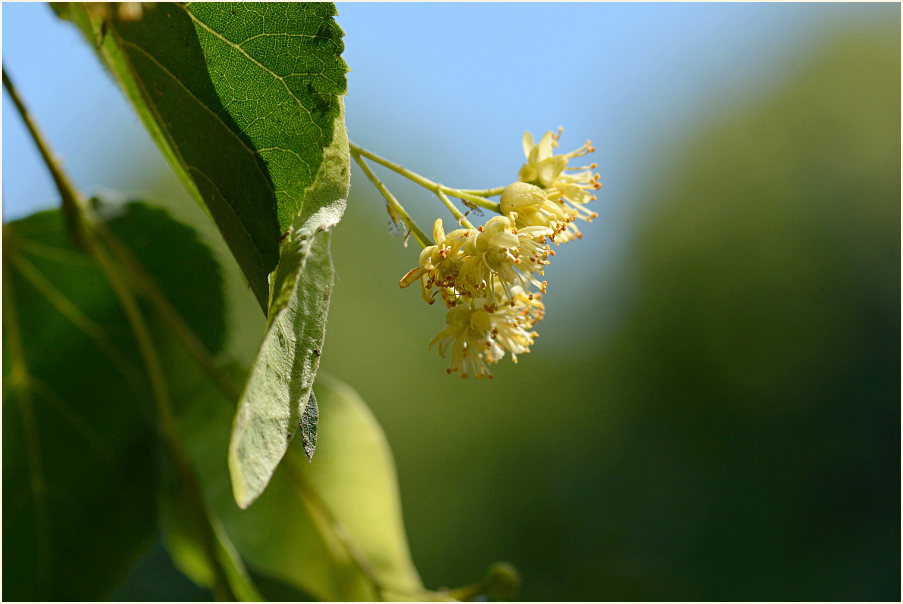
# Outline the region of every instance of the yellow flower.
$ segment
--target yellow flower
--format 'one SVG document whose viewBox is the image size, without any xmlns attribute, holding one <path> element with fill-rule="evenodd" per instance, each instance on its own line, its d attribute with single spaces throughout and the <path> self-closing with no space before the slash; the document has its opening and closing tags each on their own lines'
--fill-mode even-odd
<svg viewBox="0 0 903 604">
<path fill-rule="evenodd" d="M 454 306 L 454 297 L 449 289 L 454 287 L 464 255 L 461 249 L 468 238 L 474 238 L 478 232 L 471 229 L 457 229 L 446 235 L 440 218 L 434 222 L 433 237 L 436 244 L 425 248 L 421 252 L 418 265 L 399 280 L 399 287 L 405 288 L 420 279 L 422 298 L 430 304 L 434 303 L 437 292 L 442 294 L 447 306 Z"/>
<path fill-rule="evenodd" d="M 486 296 L 492 304 L 504 299 L 513 304 L 515 286 L 528 290 L 532 284 L 541 292 L 545 291 L 546 283 L 537 279 L 537 275 L 542 276 L 550 251 L 545 239 L 555 233 L 550 227 L 536 226 L 517 229 L 509 217 L 497 216 L 490 219 L 485 225 L 478 228 L 478 235 L 465 239 L 461 249 L 463 256 L 458 271 L 455 287 L 459 293 L 473 297 Z"/>
<path fill-rule="evenodd" d="M 457 373 L 463 378 L 473 374 L 476 378 L 493 377 L 487 366 L 502 359 L 506 351 L 511 351 L 513 362 L 517 361 L 516 355 L 528 352 L 537 334 L 529 330 L 542 316 L 542 305 L 537 296 L 529 296 L 519 288 L 512 292 L 517 304 L 498 307 L 487 303 L 485 298 L 462 298 L 459 304 L 449 310 L 446 319 L 447 326 L 430 341 L 429 348 L 437 344 L 440 356 L 449 358 L 448 374 Z"/>
<path fill-rule="evenodd" d="M 542 226 L 552 229 L 553 233 L 552 239 L 556 244 L 573 239 L 566 226 L 575 218 L 564 211 L 561 205 L 550 200 L 544 190 L 532 184 L 518 181 L 507 186 L 501 194 L 500 203 L 500 210 L 503 215 L 513 217 L 515 226 L 519 229 L 532 226 Z"/>
<path fill-rule="evenodd" d="M 573 167 L 566 166 L 571 159 L 583 156 L 594 151 L 590 141 L 574 151 L 556 156 L 554 152 L 561 133 L 560 128 L 557 134 L 548 131 L 536 145 L 529 131 L 524 133 L 522 143 L 527 162 L 522 166 L 518 177 L 520 181 L 536 185 L 544 190 L 549 200 L 556 202 L 571 219 L 579 218 L 590 221 L 598 215 L 594 212 L 583 206 L 596 198 L 591 192 L 600 189 L 599 175 L 592 172 L 596 165 Z M 571 222 L 567 225 L 568 235 L 563 239 L 567 240 L 581 236 L 579 229 Z"/>
<path fill-rule="evenodd" d="M 540 226 L 516 228 L 509 217 L 496 216 L 477 229 L 458 229 L 445 235 L 441 219 L 435 220 L 433 234 L 436 244 L 423 249 L 417 266 L 401 278 L 399 285 L 404 289 L 420 279 L 422 298 L 432 305 L 437 294 L 441 295 L 446 305 L 452 308 L 460 296 L 485 297 L 493 304 L 506 301 L 513 305 L 515 287 L 528 291 L 531 285 L 544 293 L 546 284 L 538 279 L 548 262 L 547 257 L 552 253 L 544 239 L 555 234 L 551 228 Z"/>
</svg>

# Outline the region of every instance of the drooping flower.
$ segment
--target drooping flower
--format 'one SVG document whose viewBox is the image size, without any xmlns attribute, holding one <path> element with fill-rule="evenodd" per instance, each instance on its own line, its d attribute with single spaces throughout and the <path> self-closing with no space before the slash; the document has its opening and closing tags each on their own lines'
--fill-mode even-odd
<svg viewBox="0 0 903 604">
<path fill-rule="evenodd" d="M 536 185 L 544 190 L 549 200 L 556 202 L 572 220 L 578 218 L 589 221 L 596 217 L 596 213 L 586 208 L 585 204 L 596 198 L 591 192 L 600 189 L 599 175 L 592 172 L 596 165 L 568 167 L 569 160 L 591 153 L 594 149 L 589 141 L 579 148 L 566 154 L 555 155 L 554 151 L 557 147 L 561 128 L 556 135 L 549 130 L 536 145 L 530 132 L 525 132 L 522 141 L 522 145 L 527 161 L 521 168 L 518 177 L 520 181 Z M 564 240 L 582 236 L 579 230 L 571 221 L 567 226 L 569 234 Z"/>
<path fill-rule="evenodd" d="M 512 352 L 512 362 L 517 363 L 517 354 L 529 352 L 529 347 L 538 334 L 529 330 L 544 317 L 544 305 L 540 300 L 541 294 L 528 294 L 523 289 L 515 292 L 511 305 L 497 309 L 495 313 L 503 315 L 496 326 L 493 339 L 497 345 L 496 349 L 491 349 L 487 359 L 491 362 L 496 362 L 504 356 L 504 350 Z"/>
<path fill-rule="evenodd" d="M 473 375 L 478 378 L 493 377 L 487 366 L 502 359 L 507 351 L 511 352 L 513 361 L 517 361 L 517 354 L 527 353 L 537 334 L 529 329 L 542 317 L 542 305 L 537 296 L 529 296 L 518 288 L 512 293 L 517 301 L 513 306 L 488 304 L 485 298 L 462 298 L 459 304 L 449 310 L 446 319 L 446 327 L 430 341 L 429 348 L 437 344 L 440 356 L 449 359 L 448 373 L 457 373 L 462 377 Z"/>
<path fill-rule="evenodd" d="M 399 284 L 403 289 L 420 279 L 422 298 L 432 305 L 437 294 L 441 295 L 447 306 L 452 307 L 460 296 L 475 298 L 484 297 L 491 303 L 513 303 L 515 288 L 527 290 L 532 286 L 541 292 L 545 292 L 545 282 L 539 280 L 551 251 L 544 240 L 553 236 L 554 232 L 550 227 L 530 226 L 518 229 L 508 217 L 496 216 L 476 230 L 458 229 L 446 235 L 440 218 L 435 221 L 433 234 L 436 244 L 423 249 L 417 266 L 400 279 Z"/>
<path fill-rule="evenodd" d="M 440 218 L 433 225 L 433 244 L 422 250 L 417 266 L 400 279 L 399 285 L 404 288 L 419 280 L 422 298 L 432 305 L 439 296 L 448 308 L 445 327 L 429 342 L 429 347 L 438 346 L 439 355 L 449 360 L 448 373 L 457 373 L 462 376 L 491 377 L 488 366 L 499 361 L 509 352 L 516 363 L 517 355 L 528 352 L 538 334 L 532 328 L 543 318 L 544 308 L 541 298 L 547 284 L 541 278 L 552 254 L 550 243 L 560 244 L 582 236 L 574 223 L 578 218 L 589 221 L 597 215 L 585 206 L 596 197 L 591 193 L 599 188 L 599 175 L 592 172 L 596 165 L 569 167 L 569 161 L 594 151 L 589 141 L 571 153 L 555 154 L 561 130 L 556 134 L 548 132 L 535 144 L 530 132 L 525 132 L 522 143 L 526 160 L 519 172 L 517 181 L 502 189 L 500 201 L 496 209 L 501 213 L 474 229 L 459 212 L 452 211 L 467 228 L 459 228 L 446 235 Z M 479 192 L 447 189 L 470 199 L 475 194 L 493 196 L 496 189 Z"/>
<path fill-rule="evenodd" d="M 434 301 L 437 293 L 441 293 L 447 306 L 454 306 L 454 297 L 449 289 L 454 287 L 460 267 L 465 257 L 461 249 L 468 239 L 476 237 L 477 231 L 470 229 L 457 229 L 446 235 L 440 217 L 434 222 L 433 231 L 434 245 L 424 248 L 421 252 L 418 265 L 400 279 L 399 286 L 405 288 L 420 279 L 422 298 L 431 305 Z"/>
</svg>

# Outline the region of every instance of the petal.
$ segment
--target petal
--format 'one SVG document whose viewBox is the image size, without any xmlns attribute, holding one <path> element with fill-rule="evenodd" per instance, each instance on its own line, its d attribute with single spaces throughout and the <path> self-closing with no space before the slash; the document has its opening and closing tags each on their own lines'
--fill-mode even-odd
<svg viewBox="0 0 903 604">
<path fill-rule="evenodd" d="M 533 166 L 526 162 L 521 168 L 518 174 L 518 180 L 522 182 L 535 182 L 538 178 L 538 172 Z"/>
<path fill-rule="evenodd" d="M 442 244 L 445 239 L 445 235 L 443 226 L 441 218 L 437 218 L 433 226 L 433 237 L 436 244 Z"/>
<path fill-rule="evenodd" d="M 539 180 L 545 188 L 552 185 L 559 176 L 567 163 L 567 158 L 559 155 L 549 157 L 540 162 L 538 166 L 537 165 Z"/>
<path fill-rule="evenodd" d="M 530 184 L 522 182 L 517 182 L 509 185 L 505 188 L 501 195 L 500 202 L 500 208 L 503 215 L 506 215 L 523 207 L 544 202 L 547 198 L 543 190 Z"/>
<path fill-rule="evenodd" d="M 429 270 L 433 267 L 432 258 L 433 253 L 438 251 L 438 246 L 429 246 L 423 249 L 420 254 L 418 263 L 420 268 L 425 270 Z"/>
<path fill-rule="evenodd" d="M 529 159 L 531 150 L 534 146 L 534 143 L 532 135 L 530 132 L 525 130 L 522 140 L 522 145 L 525 157 Z"/>
<path fill-rule="evenodd" d="M 547 131 L 540 141 L 536 148 L 538 149 L 537 161 L 541 161 L 552 156 L 554 151 L 554 140 L 552 131 Z"/>
<path fill-rule="evenodd" d="M 473 312 L 470 318 L 470 325 L 476 330 L 480 332 L 487 333 L 491 331 L 492 327 L 492 322 L 489 314 L 483 310 L 478 310 Z"/>
<path fill-rule="evenodd" d="M 573 204 L 583 204 L 588 202 L 590 196 L 581 188 L 575 185 L 568 185 L 564 191 L 564 197 Z"/>
<path fill-rule="evenodd" d="M 399 284 L 400 288 L 405 288 L 409 286 L 421 276 L 425 272 L 422 268 L 418 267 L 413 269 L 406 274 L 400 279 Z"/>
<path fill-rule="evenodd" d="M 494 234 L 491 239 L 491 247 L 502 247 L 511 249 L 519 247 L 519 240 L 517 235 L 511 233 L 511 232 L 504 231 L 499 233 Z"/>
</svg>

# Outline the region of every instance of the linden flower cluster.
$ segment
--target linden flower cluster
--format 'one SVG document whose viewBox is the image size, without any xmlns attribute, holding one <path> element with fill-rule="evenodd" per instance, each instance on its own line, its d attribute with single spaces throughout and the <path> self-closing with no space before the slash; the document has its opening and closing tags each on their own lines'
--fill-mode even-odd
<svg viewBox="0 0 903 604">
<path fill-rule="evenodd" d="M 574 223 L 578 219 L 589 221 L 597 215 L 584 206 L 596 197 L 590 192 L 600 188 L 599 175 L 591 172 L 595 166 L 568 167 L 569 161 L 594 151 L 589 141 L 571 153 L 555 154 L 561 130 L 557 133 L 547 132 L 536 145 L 530 132 L 524 133 L 523 144 L 526 162 L 520 170 L 517 181 L 501 190 L 499 214 L 475 229 L 461 216 L 458 222 L 466 226 L 446 233 L 441 218 L 434 221 L 432 237 L 434 243 L 422 249 L 418 265 L 401 278 L 399 285 L 404 289 L 419 280 L 422 298 L 431 305 L 439 298 L 448 309 L 445 328 L 432 339 L 428 347 L 437 345 L 440 356 L 449 359 L 448 373 L 457 373 L 461 376 L 492 377 L 487 365 L 500 361 L 508 350 L 516 363 L 518 354 L 527 353 L 538 335 L 532 328 L 542 319 L 544 307 L 540 299 L 547 286 L 541 278 L 551 256 L 550 244 L 566 243 L 582 236 Z"/>
</svg>

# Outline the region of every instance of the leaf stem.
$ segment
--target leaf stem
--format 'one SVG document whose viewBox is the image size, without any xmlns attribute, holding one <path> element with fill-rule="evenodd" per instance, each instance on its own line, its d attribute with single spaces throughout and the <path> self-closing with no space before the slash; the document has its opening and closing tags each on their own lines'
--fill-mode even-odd
<svg viewBox="0 0 903 604">
<path fill-rule="evenodd" d="M 442 192 L 450 196 L 460 199 L 469 205 L 482 207 L 500 214 L 500 208 L 499 204 L 491 201 L 471 191 L 457 189 L 443 185 L 420 175 L 398 164 L 369 151 L 349 141 L 349 145 L 352 155 L 365 157 L 403 176 L 425 188 L 435 193 Z M 492 191 L 495 189 L 488 189 L 485 191 Z"/>
<path fill-rule="evenodd" d="M 44 476 L 44 466 L 32 395 L 32 385 L 27 363 L 24 343 L 19 323 L 15 297 L 12 284 L 12 268 L 6 265 L 6 259 L 13 255 L 5 249 L 2 275 L 3 327 L 5 343 L 11 351 L 9 372 L 4 379 L 4 404 L 6 403 L 7 389 L 20 388 L 19 407 L 25 444 L 26 460 L 29 473 L 29 485 L 35 508 L 36 546 L 38 552 L 34 580 L 45 581 L 50 579 L 51 551 L 50 525 L 47 502 L 48 491 Z M 8 234 L 4 234 L 4 247 L 6 247 Z"/>
<path fill-rule="evenodd" d="M 287 456 L 284 460 L 287 472 L 299 495 L 306 504 L 315 520 L 315 525 L 319 527 L 321 531 L 326 531 L 340 543 L 354 564 L 372 585 L 379 601 L 386 601 L 385 594 L 385 588 L 376 572 L 365 555 L 347 533 L 345 529 L 336 519 L 305 477 L 301 468 L 296 459 Z"/>
<path fill-rule="evenodd" d="M 153 279 L 125 245 L 101 223 L 95 223 L 95 229 L 120 262 L 127 268 L 126 273 L 135 289 L 150 302 L 172 330 L 177 339 L 228 399 L 235 404 L 241 394 L 230 379 L 220 370 L 211 354 L 188 324 L 182 318 L 163 293 Z"/>
<path fill-rule="evenodd" d="M 372 171 L 369 167 L 362 159 L 360 155 L 355 149 L 355 145 L 351 145 L 351 155 L 361 167 L 367 177 L 382 194 L 391 208 L 395 211 L 408 228 L 420 245 L 425 248 L 431 245 L 430 240 L 416 224 L 404 208 Z"/>
<path fill-rule="evenodd" d="M 16 88 L 8 76 L 4 66 L 2 70 L 2 83 L 18 111 L 23 121 L 38 149 L 54 181 L 62 200 L 62 208 L 70 235 L 77 245 L 84 248 L 84 238 L 80 228 L 79 213 L 79 208 L 84 206 L 82 197 L 63 170 L 59 161 L 54 155 L 48 144 L 24 104 Z"/>
</svg>

